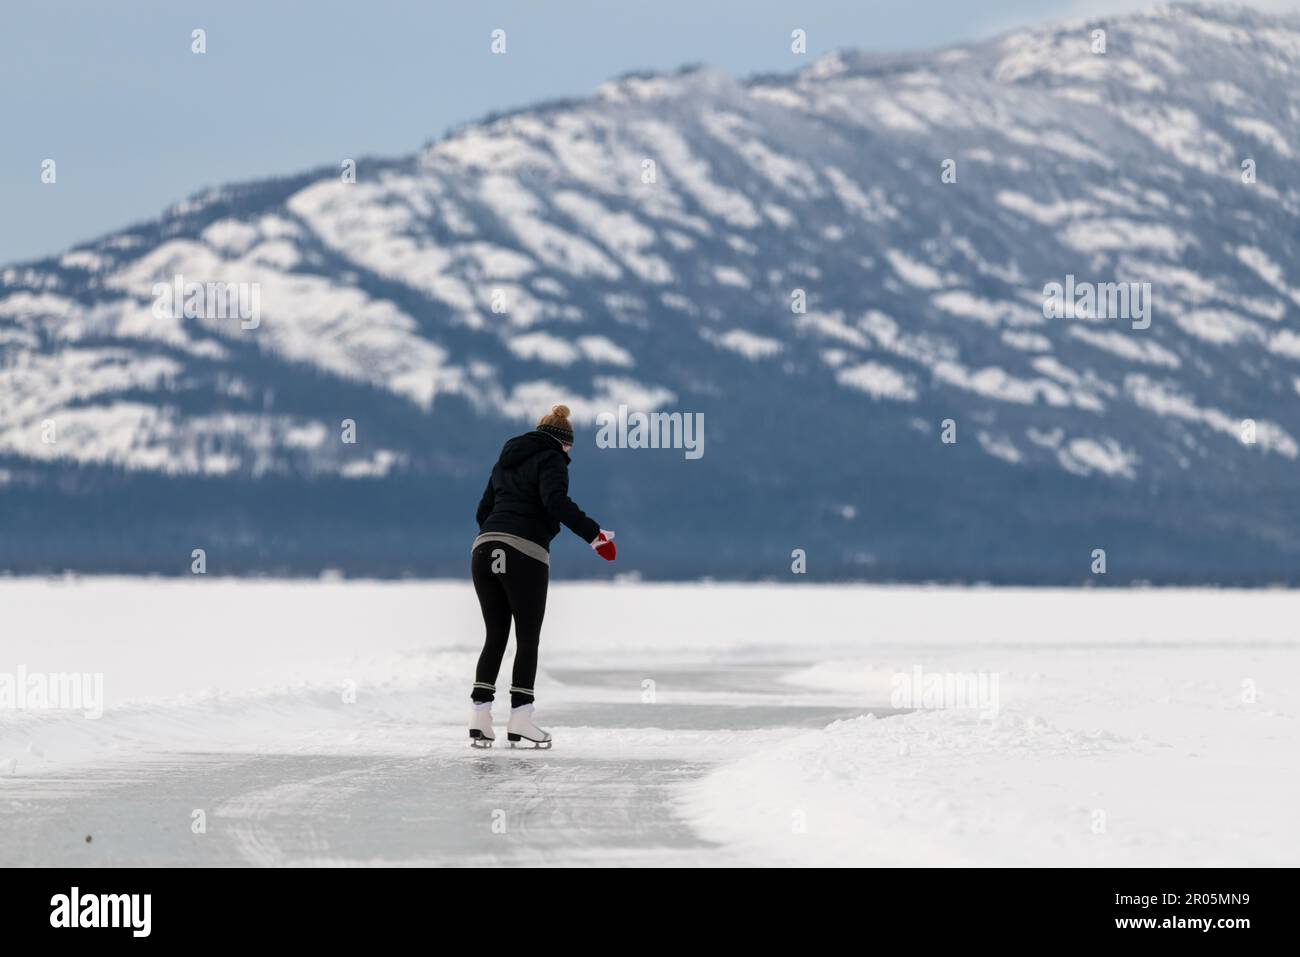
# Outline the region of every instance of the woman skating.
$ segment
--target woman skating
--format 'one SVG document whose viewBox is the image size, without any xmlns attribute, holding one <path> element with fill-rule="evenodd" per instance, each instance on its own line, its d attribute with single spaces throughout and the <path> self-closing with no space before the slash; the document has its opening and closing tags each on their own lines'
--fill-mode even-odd
<svg viewBox="0 0 1300 957">
<path fill-rule="evenodd" d="M 532 719 L 539 638 L 545 609 L 549 572 L 549 544 L 563 525 L 583 539 L 605 560 L 615 560 L 614 532 L 602 529 L 568 497 L 568 468 L 574 437 L 567 406 L 555 405 L 534 430 L 506 441 L 476 512 L 480 533 L 472 544 L 472 577 L 485 622 L 486 638 L 476 669 L 469 734 L 474 747 L 490 747 L 494 739 L 491 716 L 495 684 L 507 643 L 512 617 L 515 625 L 516 649 L 510 692 L 512 708 L 506 735 L 512 746 L 550 747 L 552 735 L 536 727 Z"/>
</svg>

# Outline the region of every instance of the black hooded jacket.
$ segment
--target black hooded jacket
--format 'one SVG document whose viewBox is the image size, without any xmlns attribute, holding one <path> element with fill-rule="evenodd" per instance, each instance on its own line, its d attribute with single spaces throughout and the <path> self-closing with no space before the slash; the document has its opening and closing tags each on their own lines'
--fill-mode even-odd
<svg viewBox="0 0 1300 957">
<path fill-rule="evenodd" d="M 568 496 L 568 466 L 570 459 L 557 440 L 542 432 L 534 431 L 509 439 L 505 444 L 490 477 L 475 515 L 481 532 L 502 532 L 525 538 L 549 550 L 550 541 L 559 533 L 561 523 L 589 544 L 599 533 L 599 525 L 583 512 Z"/>
</svg>

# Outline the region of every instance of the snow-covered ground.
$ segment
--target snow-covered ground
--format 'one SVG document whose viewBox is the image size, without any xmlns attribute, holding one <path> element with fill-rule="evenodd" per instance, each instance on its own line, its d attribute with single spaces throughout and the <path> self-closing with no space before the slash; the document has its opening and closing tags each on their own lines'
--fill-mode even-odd
<svg viewBox="0 0 1300 957">
<path fill-rule="evenodd" d="M 526 863 L 1295 865 L 1300 837 L 1300 639 L 1300 594 L 1283 591 L 1063 591 L 755 585 L 555 584 L 543 640 L 537 719 L 557 736 L 552 752 L 470 751 L 462 724 L 481 627 L 469 584 L 82 579 L 0 581 L 0 863 Z M 42 709 L 30 690 L 72 673 L 102 677 L 103 697 L 74 712 Z M 5 696 L 21 674 L 29 687 L 24 709 Z"/>
</svg>

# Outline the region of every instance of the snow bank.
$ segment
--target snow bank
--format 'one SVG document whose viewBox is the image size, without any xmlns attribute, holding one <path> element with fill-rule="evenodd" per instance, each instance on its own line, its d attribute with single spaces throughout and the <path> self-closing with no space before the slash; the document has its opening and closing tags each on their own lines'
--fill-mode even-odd
<svg viewBox="0 0 1300 957">
<path fill-rule="evenodd" d="M 793 684 L 888 700 L 914 668 L 933 675 L 978 673 L 998 678 L 995 713 L 983 715 L 977 707 L 921 708 L 900 717 L 841 721 L 781 742 L 717 770 L 687 790 L 681 806 L 703 837 L 722 843 L 743 858 L 785 864 L 885 865 L 1272 866 L 1292 864 L 1300 830 L 1292 811 L 1300 795 L 1294 754 L 1300 739 L 1300 653 L 1279 613 L 1298 602 L 1292 595 L 1257 593 L 1254 613 L 1246 614 L 1249 597 L 1232 593 L 1138 592 L 1109 599 L 1083 593 L 1024 603 L 1020 614 L 1004 619 L 986 613 L 1004 603 L 993 593 L 941 596 L 972 613 L 968 623 L 949 638 L 927 641 L 922 633 L 875 649 L 871 657 L 829 659 L 789 675 Z"/>
</svg>

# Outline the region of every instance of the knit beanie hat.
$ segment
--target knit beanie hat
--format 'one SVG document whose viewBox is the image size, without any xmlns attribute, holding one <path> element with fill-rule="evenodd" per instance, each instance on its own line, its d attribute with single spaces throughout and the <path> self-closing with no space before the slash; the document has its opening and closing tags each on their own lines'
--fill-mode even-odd
<svg viewBox="0 0 1300 957">
<path fill-rule="evenodd" d="M 573 446 L 575 437 L 569 420 L 570 410 L 568 406 L 561 404 L 556 404 L 552 409 L 551 413 L 542 417 L 538 423 L 537 430 L 554 437 L 563 444 Z"/>
</svg>

